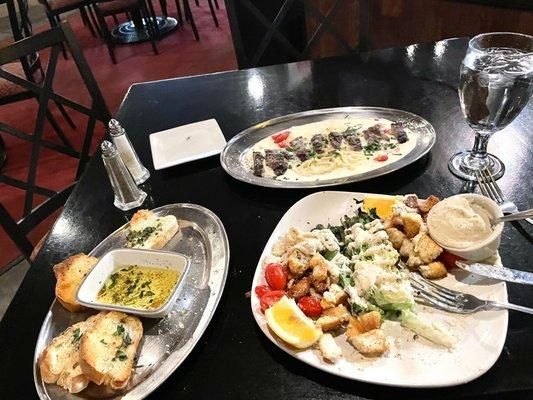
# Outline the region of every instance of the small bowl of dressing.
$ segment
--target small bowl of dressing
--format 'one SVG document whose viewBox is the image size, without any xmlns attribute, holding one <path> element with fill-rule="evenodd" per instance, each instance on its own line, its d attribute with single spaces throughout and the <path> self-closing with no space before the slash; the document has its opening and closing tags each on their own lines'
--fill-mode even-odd
<svg viewBox="0 0 533 400">
<path fill-rule="evenodd" d="M 98 262 L 82 283 L 77 294 L 77 299 L 80 304 L 93 309 L 119 311 L 144 317 L 153 318 L 161 318 L 170 312 L 178 296 L 186 276 L 190 262 L 189 258 L 181 254 L 171 252 L 136 249 L 115 249 L 105 254 Z"/>
<path fill-rule="evenodd" d="M 427 222 L 429 233 L 433 240 L 446 250 L 469 261 L 483 261 L 496 253 L 499 246 L 504 223 L 499 223 L 491 227 L 491 220 L 504 215 L 498 204 L 486 197 L 476 194 L 461 194 L 449 197 L 438 203 L 431 209 L 427 217 Z"/>
</svg>

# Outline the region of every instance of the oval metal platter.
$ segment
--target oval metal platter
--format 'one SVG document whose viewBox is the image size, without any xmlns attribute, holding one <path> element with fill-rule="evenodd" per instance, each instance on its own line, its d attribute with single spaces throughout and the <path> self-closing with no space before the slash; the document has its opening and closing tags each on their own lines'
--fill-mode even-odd
<svg viewBox="0 0 533 400">
<path fill-rule="evenodd" d="M 224 227 L 219 218 L 211 211 L 198 205 L 181 203 L 162 206 L 153 210 L 157 216 L 174 215 L 179 220 L 180 230 L 163 249 L 184 254 L 190 257 L 191 264 L 179 297 L 172 310 L 164 319 L 142 319 L 144 334 L 137 355 L 137 359 L 132 376 L 125 391 L 119 394 L 109 393 L 97 385 L 91 383 L 85 390 L 77 394 L 71 394 L 59 386 L 46 384 L 42 381 L 37 363 L 38 358 L 46 345 L 56 336 L 73 324 L 87 318 L 97 311 L 74 313 L 62 307 L 57 300 L 54 301 L 45 319 L 37 341 L 34 358 L 34 380 L 39 397 L 44 400 L 98 398 L 102 397 L 129 400 L 144 398 L 155 389 L 174 372 L 192 350 L 207 327 L 215 311 L 222 294 L 228 272 L 229 260 L 229 243 Z M 129 224 L 125 224 L 100 243 L 89 255 L 99 257 L 112 249 L 123 247 Z"/>
<path fill-rule="evenodd" d="M 272 119 L 255 125 L 243 131 L 234 137 L 227 143 L 220 156 L 221 163 L 226 172 L 233 177 L 244 182 L 260 186 L 279 188 L 311 188 L 333 186 L 366 180 L 393 172 L 414 162 L 429 152 L 435 142 L 436 136 L 433 126 L 420 116 L 402 110 L 374 107 L 341 107 L 335 108 L 314 110 L 292 114 Z M 354 174 L 346 177 L 331 179 L 318 179 L 314 181 L 287 181 L 255 176 L 244 165 L 243 160 L 246 153 L 251 147 L 264 138 L 278 132 L 292 127 L 330 119 L 343 118 L 347 116 L 381 118 L 387 119 L 393 122 L 401 122 L 415 135 L 416 145 L 412 151 L 403 158 L 379 168 L 366 172 Z"/>
</svg>

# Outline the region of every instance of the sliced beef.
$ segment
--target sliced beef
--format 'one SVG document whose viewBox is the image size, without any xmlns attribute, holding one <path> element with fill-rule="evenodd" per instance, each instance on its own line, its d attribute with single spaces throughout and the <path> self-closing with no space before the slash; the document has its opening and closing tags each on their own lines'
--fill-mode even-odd
<svg viewBox="0 0 533 400">
<path fill-rule="evenodd" d="M 329 136 L 329 140 L 334 149 L 339 150 L 341 147 L 343 137 L 341 133 L 335 132 L 330 132 L 328 138 Z"/>
<path fill-rule="evenodd" d="M 360 138 L 354 133 L 349 133 L 344 135 L 344 137 L 349 146 L 355 151 L 361 151 L 362 149 L 362 144 Z"/>
<path fill-rule="evenodd" d="M 309 146 L 307 142 L 304 138 L 300 136 L 294 139 L 290 142 L 290 146 L 293 148 L 295 156 L 301 161 L 306 161 L 309 157 Z"/>
<path fill-rule="evenodd" d="M 324 153 L 326 145 L 326 139 L 324 135 L 320 134 L 315 134 L 311 139 L 311 144 L 313 148 L 314 151 L 318 154 Z"/>
<path fill-rule="evenodd" d="M 287 151 L 280 150 L 266 149 L 265 154 L 266 165 L 271 168 L 274 172 L 276 176 L 282 175 L 287 171 L 288 167 L 288 160 L 290 156 Z"/>
<path fill-rule="evenodd" d="M 385 137 L 385 133 L 383 131 L 383 127 L 380 123 L 370 127 L 367 130 L 363 131 L 363 133 L 364 137 L 368 144 L 369 145 L 376 143 L 377 143 Z"/>
<path fill-rule="evenodd" d="M 408 141 L 408 137 L 406 132 L 401 122 L 396 122 L 398 123 L 392 123 L 391 126 L 391 130 L 393 135 L 395 136 L 399 143 L 404 143 Z"/>
<path fill-rule="evenodd" d="M 262 177 L 264 173 L 264 163 L 265 157 L 259 152 L 255 152 L 254 150 L 253 155 L 253 172 L 255 176 Z"/>
</svg>

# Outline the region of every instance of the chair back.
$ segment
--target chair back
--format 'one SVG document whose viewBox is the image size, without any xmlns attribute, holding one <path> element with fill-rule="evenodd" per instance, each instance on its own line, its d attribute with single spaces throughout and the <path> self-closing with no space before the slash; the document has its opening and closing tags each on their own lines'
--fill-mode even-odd
<svg viewBox="0 0 533 400">
<path fill-rule="evenodd" d="M 362 44 L 366 39 L 368 9 L 370 0 L 274 0 L 264 1 L 242 0 L 226 0 L 226 6 L 239 67 L 244 68 L 262 66 L 362 51 Z"/>
<path fill-rule="evenodd" d="M 0 121 L 0 131 L 32 142 L 27 180 L 22 181 L 0 173 L 0 182 L 26 191 L 22 219 L 16 222 L 0 203 L 0 224 L 27 258 L 31 253 L 33 248 L 26 234 L 62 205 L 72 190 L 72 186 L 59 192 L 37 185 L 36 180 L 39 154 L 42 146 L 46 148 L 77 158 L 76 180 L 79 178 L 89 157 L 89 153 L 96 122 L 100 121 L 105 127 L 111 117 L 98 85 L 68 23 L 64 21 L 56 27 L 16 42 L 0 50 L 0 66 L 22 59 L 29 55 L 49 49 L 50 54 L 44 76 L 41 84 L 10 73 L 0 68 L 0 77 L 33 93 L 39 102 L 34 131 L 30 134 L 8 125 Z M 82 145 L 80 151 L 46 140 L 43 136 L 49 101 L 55 102 L 80 113 L 88 117 Z M 90 105 L 86 106 L 56 93 L 52 86 L 62 44 L 68 46 L 77 69 L 90 97 Z M 35 194 L 47 197 L 46 201 L 34 209 L 33 206 Z"/>
</svg>

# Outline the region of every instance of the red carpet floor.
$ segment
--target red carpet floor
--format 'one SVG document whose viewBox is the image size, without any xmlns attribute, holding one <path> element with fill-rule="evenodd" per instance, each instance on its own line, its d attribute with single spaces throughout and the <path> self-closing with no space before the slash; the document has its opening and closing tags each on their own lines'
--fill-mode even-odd
<svg viewBox="0 0 533 400">
<path fill-rule="evenodd" d="M 198 8 L 191 0 L 191 7 L 200 35 L 200 43 L 195 40 L 189 24 L 172 32 L 157 42 L 159 55 L 154 55 L 149 43 L 116 46 L 117 65 L 113 65 L 101 38 L 93 38 L 76 13 L 68 18 L 111 112 L 115 113 L 130 85 L 139 82 L 237 69 L 237 64 L 223 1 L 219 1 L 221 9 L 216 11 L 221 27 L 215 28 L 206 0 L 201 0 Z M 70 185 L 74 177 L 77 160 L 43 148 L 40 152 L 37 184 L 58 191 Z M 60 58 L 54 83 L 56 92 L 87 105 L 87 94 L 72 60 Z M 26 181 L 31 147 L 29 143 L 1 132 L 6 144 L 8 159 L 1 173 Z M 36 100 L 27 100 L 21 102 L 0 107 L 0 121 L 29 133 L 33 132 L 37 107 Z M 16 219 L 21 218 L 24 199 L 24 191 L 0 183 L 0 201 Z M 51 110 L 71 141 L 78 150 L 81 146 L 86 122 L 86 117 L 69 110 L 77 126 L 75 130 L 70 129 L 53 104 Z M 21 254 L 0 227 L 0 269 Z M 34 244 L 50 229 L 57 215 L 53 215 L 30 234 L 30 239 Z M 49 125 L 44 132 L 47 139 L 59 142 Z M 104 128 L 100 127 L 93 142 L 93 150 L 102 138 Z M 169 16 L 176 16 L 175 6 L 169 2 Z M 34 206 L 42 202 L 43 198 L 36 196 Z M 47 54 L 41 53 L 41 59 L 46 62 Z M 49 27 L 43 26 L 34 30 L 39 31 Z M 110 18 L 108 23 L 111 27 L 114 23 Z"/>
</svg>

